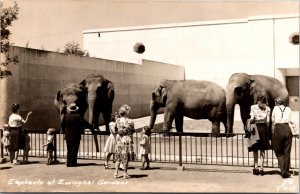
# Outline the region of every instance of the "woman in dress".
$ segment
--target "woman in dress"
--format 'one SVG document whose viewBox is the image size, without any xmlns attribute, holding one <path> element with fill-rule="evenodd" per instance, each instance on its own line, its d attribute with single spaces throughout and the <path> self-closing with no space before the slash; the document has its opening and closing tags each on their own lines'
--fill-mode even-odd
<svg viewBox="0 0 300 194">
<path fill-rule="evenodd" d="M 120 163 L 122 162 L 124 167 L 124 171 L 123 178 L 128 179 L 126 178 L 131 178 L 130 177 L 127 172 L 128 167 L 128 163 L 130 155 L 133 151 L 133 141 L 132 136 L 135 131 L 134 127 L 134 123 L 133 120 L 129 119 L 127 116 L 129 113 L 131 109 L 128 105 L 122 105 L 119 110 L 119 114 L 120 116 L 121 117 L 116 120 L 116 126 L 118 130 L 118 134 L 116 140 L 116 159 L 115 172 L 113 176 L 116 179 L 118 175 L 118 171 Z"/>
<path fill-rule="evenodd" d="M 22 125 L 26 123 L 28 120 L 29 116 L 33 112 L 29 111 L 28 113 L 25 120 L 23 119 L 19 113 L 20 104 L 13 104 L 11 109 L 12 113 L 9 117 L 8 126 L 9 124 L 10 132 L 10 162 L 14 164 L 14 165 L 19 164 L 18 159 L 19 153 L 19 149 L 23 149 L 25 146 L 25 139 L 22 132 Z"/>
<path fill-rule="evenodd" d="M 248 148 L 249 152 L 253 152 L 254 161 L 254 165 L 253 174 L 256 175 L 264 175 L 263 166 L 265 155 L 265 150 L 269 150 L 270 149 L 269 136 L 268 127 L 269 129 L 270 112 L 270 108 L 266 105 L 266 100 L 265 96 L 260 95 L 257 100 L 257 104 L 251 106 L 250 119 L 250 123 L 255 124 L 257 130 L 252 130 L 252 134 L 250 135 L 255 135 L 254 133 L 258 132 L 259 138 L 255 144 Z M 258 169 L 258 151 L 260 151 L 260 169 Z"/>
<path fill-rule="evenodd" d="M 119 114 L 117 112 L 112 115 L 111 122 L 109 123 L 110 135 L 107 139 L 105 144 L 104 151 L 105 155 L 106 153 L 106 160 L 104 164 L 106 170 L 107 169 L 109 168 L 108 164 L 111 156 L 115 153 L 115 148 L 117 133 L 116 123 L 115 123 L 117 118 L 119 118 Z"/>
</svg>

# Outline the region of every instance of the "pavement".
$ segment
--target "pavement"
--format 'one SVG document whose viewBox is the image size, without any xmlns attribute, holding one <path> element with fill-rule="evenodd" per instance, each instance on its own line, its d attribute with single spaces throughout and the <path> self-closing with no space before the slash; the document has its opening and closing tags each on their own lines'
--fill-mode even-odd
<svg viewBox="0 0 300 194">
<path fill-rule="evenodd" d="M 66 167 L 64 159 L 59 159 L 59 164 L 46 165 L 46 158 L 29 157 L 29 164 L 13 165 L 8 162 L 0 164 L 0 192 L 98 192 L 196 192 L 255 193 L 299 193 L 299 169 L 293 171 L 294 175 L 288 179 L 282 179 L 277 168 L 271 168 L 265 169 L 265 176 L 259 176 L 253 175 L 251 167 L 222 166 L 216 165 L 196 165 L 184 164 L 180 168 L 177 164 L 161 163 L 150 163 L 150 170 L 140 170 L 141 162 L 130 162 L 128 173 L 131 177 L 129 180 L 122 177 L 123 171 L 119 170 L 119 175 L 117 179 L 113 179 L 114 166 L 111 161 L 111 169 L 105 169 L 102 160 L 78 160 L 79 167 Z"/>
</svg>

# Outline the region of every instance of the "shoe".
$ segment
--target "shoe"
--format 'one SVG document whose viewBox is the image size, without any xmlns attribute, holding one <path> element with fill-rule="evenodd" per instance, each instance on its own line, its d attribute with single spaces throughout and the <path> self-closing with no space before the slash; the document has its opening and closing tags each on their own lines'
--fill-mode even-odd
<svg viewBox="0 0 300 194">
<path fill-rule="evenodd" d="M 264 172 L 262 168 L 259 172 L 260 175 L 263 176 L 264 176 Z"/>
<path fill-rule="evenodd" d="M 285 172 L 281 174 L 282 178 L 290 178 L 291 175 L 289 174 L 291 173 Z"/>
<path fill-rule="evenodd" d="M 259 175 L 260 173 L 258 169 L 256 168 L 254 168 L 253 171 L 253 175 Z"/>
<path fill-rule="evenodd" d="M 19 165 L 20 164 L 17 160 L 13 160 L 13 165 Z"/>
<path fill-rule="evenodd" d="M 113 177 L 114 178 L 116 179 L 117 178 L 117 174 L 114 174 Z"/>
<path fill-rule="evenodd" d="M 145 169 L 145 170 L 149 170 L 150 168 L 148 165 Z"/>
<path fill-rule="evenodd" d="M 140 170 L 145 170 L 145 168 L 143 167 L 141 167 Z"/>
<path fill-rule="evenodd" d="M 109 167 L 107 163 L 105 161 L 104 165 L 105 169 L 109 169 Z"/>
<path fill-rule="evenodd" d="M 123 174 L 123 178 L 126 179 L 130 178 L 131 177 L 127 174 Z"/>
</svg>

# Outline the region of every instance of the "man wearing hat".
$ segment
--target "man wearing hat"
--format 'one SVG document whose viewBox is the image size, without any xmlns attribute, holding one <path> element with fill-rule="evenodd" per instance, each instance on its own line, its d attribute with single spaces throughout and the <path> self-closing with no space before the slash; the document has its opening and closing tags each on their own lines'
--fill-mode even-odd
<svg viewBox="0 0 300 194">
<path fill-rule="evenodd" d="M 86 121 L 82 118 L 80 116 L 78 112 L 79 108 L 75 103 L 72 103 L 67 109 L 67 114 L 64 115 L 62 120 L 61 127 L 62 133 L 65 133 L 65 138 L 67 146 L 67 167 L 73 167 L 77 166 L 77 157 L 81 138 L 81 134 L 84 134 L 84 130 L 86 126 L 94 133 L 93 127 Z"/>
<path fill-rule="evenodd" d="M 291 114 L 292 112 L 290 108 L 285 106 L 284 105 L 284 100 L 279 97 L 275 99 L 275 106 L 272 113 L 272 117 L 273 129 L 274 129 L 272 137 L 272 146 L 274 150 L 276 157 L 277 157 L 281 173 L 282 178 L 289 178 L 290 176 L 289 170 L 290 164 L 290 157 L 292 142 L 292 133 L 291 129 L 295 130 L 295 123 L 293 119 Z"/>
</svg>

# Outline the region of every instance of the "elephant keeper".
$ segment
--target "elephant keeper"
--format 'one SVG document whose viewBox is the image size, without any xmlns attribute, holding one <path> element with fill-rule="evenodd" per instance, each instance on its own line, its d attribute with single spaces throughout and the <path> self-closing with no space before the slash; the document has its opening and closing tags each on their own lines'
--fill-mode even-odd
<svg viewBox="0 0 300 194">
<path fill-rule="evenodd" d="M 84 130 L 86 126 L 94 133 L 93 127 L 86 121 L 82 118 L 80 116 L 78 112 L 79 107 L 74 103 L 73 103 L 68 107 L 67 108 L 67 114 L 65 114 L 62 120 L 61 127 L 61 133 L 65 133 L 65 138 L 67 146 L 67 162 L 66 166 L 69 167 L 73 167 L 77 166 L 77 157 L 81 138 L 81 134 L 84 134 Z"/>
</svg>

